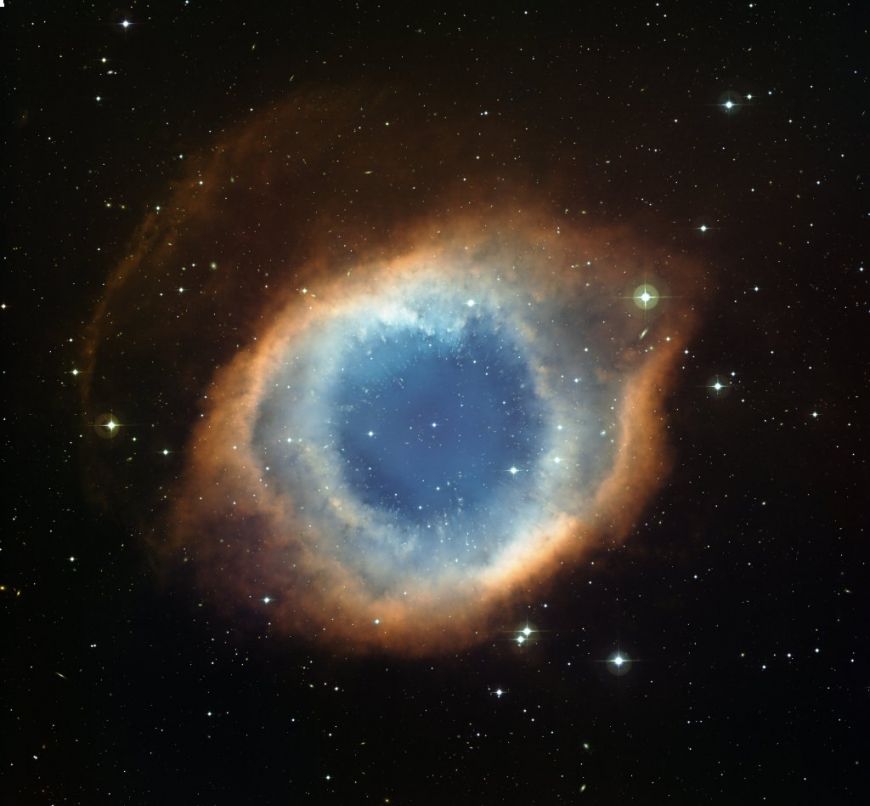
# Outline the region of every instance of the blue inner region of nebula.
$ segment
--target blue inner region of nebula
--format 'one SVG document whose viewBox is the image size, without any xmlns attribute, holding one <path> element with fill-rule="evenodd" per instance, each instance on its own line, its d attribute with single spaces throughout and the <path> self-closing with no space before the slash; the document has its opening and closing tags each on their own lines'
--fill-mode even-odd
<svg viewBox="0 0 870 806">
<path fill-rule="evenodd" d="M 348 487 L 365 504 L 417 526 L 448 526 L 458 531 L 451 541 L 499 519 L 496 510 L 505 496 L 518 496 L 534 474 L 545 429 L 545 410 L 535 390 L 529 366 L 514 342 L 486 316 L 472 316 L 459 329 L 430 332 L 413 327 L 383 327 L 349 345 L 342 361 L 343 368 L 332 389 L 331 412 L 336 443 Z"/>
</svg>

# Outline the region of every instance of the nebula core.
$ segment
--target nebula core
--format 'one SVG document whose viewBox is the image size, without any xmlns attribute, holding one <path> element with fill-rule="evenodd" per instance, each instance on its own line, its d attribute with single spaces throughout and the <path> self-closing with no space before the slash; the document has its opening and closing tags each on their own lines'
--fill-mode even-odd
<svg viewBox="0 0 870 806">
<path fill-rule="evenodd" d="M 624 538 L 668 472 L 665 401 L 693 324 L 698 266 L 627 224 L 611 225 L 586 212 L 582 170 L 566 174 L 557 143 L 533 143 L 521 120 L 484 128 L 469 106 L 410 113 L 400 93 L 357 89 L 304 92 L 229 129 L 198 156 L 183 158 L 180 181 L 142 222 L 92 321 L 87 358 L 86 417 L 93 423 L 110 410 L 123 427 L 158 434 L 173 446 L 172 460 L 146 484 L 105 460 L 106 441 L 95 440 L 93 479 L 109 505 L 148 501 L 149 518 L 138 523 L 161 568 L 188 568 L 201 598 L 242 624 L 247 611 L 264 614 L 278 631 L 345 648 L 427 654 L 486 640 L 509 609 L 589 553 Z M 521 152 L 542 155 L 535 165 L 518 159 Z"/>
</svg>

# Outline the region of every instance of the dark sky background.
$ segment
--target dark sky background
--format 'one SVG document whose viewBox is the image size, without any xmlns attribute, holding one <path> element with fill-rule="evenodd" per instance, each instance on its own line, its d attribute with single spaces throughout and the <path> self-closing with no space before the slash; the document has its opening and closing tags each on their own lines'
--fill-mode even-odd
<svg viewBox="0 0 870 806">
<path fill-rule="evenodd" d="M 4 528 L 0 537 L 0 598 L 4 637 L 0 670 L 0 801 L 11 804 L 260 804 L 863 803 L 870 792 L 866 399 L 868 376 L 867 166 L 868 38 L 859 3 L 687 2 L 471 6 L 167 2 L 120 7 L 104 4 L 7 2 L 0 12 L 6 102 L 4 106 L 3 393 Z M 86 326 L 135 227 L 181 171 L 175 155 L 205 149 L 214 135 L 298 87 L 338 88 L 359 80 L 419 86 L 428 99 L 485 98 L 565 153 L 573 152 L 595 214 L 603 222 L 640 221 L 646 235 L 677 241 L 705 266 L 703 316 L 669 409 L 675 471 L 623 546 L 601 553 L 593 567 L 568 569 L 526 614 L 544 630 L 523 649 L 499 635 L 471 650 L 422 660 L 350 656 L 264 633 L 197 607 L 184 587 L 159 584 L 136 525 L 91 501 L 81 453 L 92 434 L 72 370 L 80 363 Z M 634 660 L 621 677 L 605 662 L 618 647 Z M 532 170 L 548 171 L 547 153 L 525 155 Z M 721 395 L 708 388 L 716 376 L 728 382 Z"/>
</svg>

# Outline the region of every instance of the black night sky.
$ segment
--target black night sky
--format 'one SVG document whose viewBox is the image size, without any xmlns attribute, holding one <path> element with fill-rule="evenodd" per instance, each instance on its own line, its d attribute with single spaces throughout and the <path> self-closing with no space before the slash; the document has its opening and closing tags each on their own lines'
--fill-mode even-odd
<svg viewBox="0 0 870 806">
<path fill-rule="evenodd" d="M 0 802 L 28 804 L 860 804 L 870 795 L 870 650 L 868 646 L 867 444 L 868 322 L 867 217 L 868 35 L 860 3 L 684 2 L 533 4 L 232 3 L 177 0 L 132 4 L 6 2 L 0 13 L 6 96 L 4 122 L 3 447 L 5 527 L 0 535 L 0 612 L 2 616 Z M 285 608 L 285 591 L 252 590 L 253 610 L 232 600 L 250 577 L 229 562 L 195 574 L 202 543 L 174 565 L 160 550 L 191 487 L 186 455 L 212 376 L 262 336 L 271 297 L 302 286 L 286 256 L 328 264 L 350 266 L 363 247 L 385 260 L 404 226 L 435 216 L 442 227 L 515 200 L 518 188 L 559 213 L 551 228 L 567 234 L 589 225 L 668 250 L 691 266 L 691 298 L 673 281 L 660 309 L 691 311 L 695 326 L 678 353 L 661 408 L 670 467 L 627 530 L 540 578 L 528 578 L 473 640 L 428 651 L 355 646 L 302 627 L 291 604 L 272 620 L 260 602 Z M 518 394 L 510 411 L 487 414 L 525 372 L 514 353 L 491 384 L 467 392 L 479 427 L 512 431 L 509 439 L 444 427 L 438 439 L 465 440 L 445 459 L 440 442 L 406 452 L 361 492 L 382 506 L 390 471 L 417 491 L 412 503 L 434 507 L 427 469 L 473 464 L 474 503 L 490 494 L 487 459 L 531 463 L 541 428 Z M 112 275 L 137 251 L 143 222 L 179 215 L 178 248 L 203 252 L 175 293 L 157 271 L 112 299 Z M 243 143 L 244 132 L 273 131 L 258 116 L 278 108 L 283 140 L 263 136 L 232 169 L 270 187 L 250 203 L 199 196 L 184 183 L 201 168 L 207 186 L 214 143 Z M 429 425 L 429 402 L 450 397 L 452 422 L 466 425 L 449 383 L 466 389 L 469 366 L 457 363 L 448 381 L 419 386 L 422 404 L 391 388 L 367 406 L 382 430 L 403 405 Z M 348 434 L 347 467 L 379 462 L 363 431 Z M 408 353 L 386 359 L 382 374 L 426 375 L 428 364 Z M 284 175 L 297 108 L 306 157 Z M 335 398 L 352 411 L 368 378 L 352 376 Z M 94 323 L 108 294 L 110 323 L 95 338 Z M 495 329 L 478 337 L 499 367 Z M 493 486 L 524 482 L 522 465 Z M 211 512 L 208 535 L 221 533 L 221 516 Z"/>
</svg>

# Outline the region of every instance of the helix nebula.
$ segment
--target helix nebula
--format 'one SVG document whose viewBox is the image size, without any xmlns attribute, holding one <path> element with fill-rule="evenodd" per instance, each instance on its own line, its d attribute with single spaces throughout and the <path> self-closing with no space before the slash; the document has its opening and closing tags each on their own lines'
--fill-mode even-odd
<svg viewBox="0 0 870 806">
<path fill-rule="evenodd" d="M 110 410 L 123 427 L 162 434 L 172 451 L 164 470 L 147 474 L 103 463 L 103 485 L 113 506 L 136 498 L 139 529 L 158 567 L 187 581 L 207 605 L 237 623 L 266 616 L 277 632 L 349 651 L 372 649 L 420 656 L 487 640 L 511 609 L 600 550 L 626 537 L 669 471 L 668 396 L 695 319 L 699 268 L 649 231 L 597 214 L 583 180 L 582 159 L 562 143 L 530 143 L 523 122 L 482 117 L 475 104 L 405 105 L 402 90 L 299 90 L 279 106 L 251 113 L 179 161 L 178 182 L 146 214 L 91 323 L 84 405 L 91 423 Z"/>
</svg>

